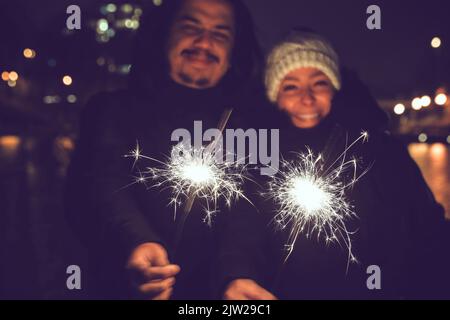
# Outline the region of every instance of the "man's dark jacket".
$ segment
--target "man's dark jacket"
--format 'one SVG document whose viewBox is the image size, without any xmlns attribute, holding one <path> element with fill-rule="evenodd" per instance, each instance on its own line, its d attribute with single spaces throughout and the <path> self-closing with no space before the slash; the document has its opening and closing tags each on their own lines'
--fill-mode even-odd
<svg viewBox="0 0 450 320">
<path fill-rule="evenodd" d="M 202 121 L 203 131 L 212 128 L 216 128 L 225 108 L 235 108 L 226 128 L 238 127 L 241 112 L 247 103 L 244 94 L 230 93 L 223 82 L 211 89 L 197 90 L 188 88 L 166 79 L 158 85 L 159 89 L 147 92 L 128 90 L 100 94 L 91 99 L 81 119 L 80 136 L 70 170 L 66 193 L 67 215 L 70 223 L 88 249 L 90 257 L 90 276 L 95 297 L 124 298 L 130 297 L 125 266 L 127 258 L 135 247 L 146 242 L 160 242 L 168 251 L 171 262 L 181 265 L 181 272 L 178 276 L 173 298 L 178 299 L 211 299 L 211 270 L 217 248 L 217 230 L 221 224 L 221 216 L 226 214 L 227 208 L 219 203 L 221 214 L 216 217 L 211 228 L 204 221 L 204 203 L 197 200 L 185 223 L 181 240 L 175 258 L 173 250 L 178 221 L 174 217 L 174 208 L 169 204 L 172 195 L 168 188 L 147 188 L 142 184 L 132 184 L 141 171 L 159 164 L 148 160 L 141 160 L 134 164 L 134 159 L 123 157 L 132 151 L 138 143 L 143 155 L 162 161 L 166 160 L 176 142 L 171 142 L 171 134 L 175 129 L 182 128 L 189 130 L 193 136 L 194 121 Z M 156 183 L 149 181 L 147 187 Z"/>
</svg>

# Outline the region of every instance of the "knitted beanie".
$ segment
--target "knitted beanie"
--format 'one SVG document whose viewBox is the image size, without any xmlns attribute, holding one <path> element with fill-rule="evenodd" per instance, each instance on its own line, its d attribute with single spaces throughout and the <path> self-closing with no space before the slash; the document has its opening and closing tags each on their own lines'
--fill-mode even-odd
<svg viewBox="0 0 450 320">
<path fill-rule="evenodd" d="M 330 79 L 332 84 L 336 90 L 340 90 L 341 86 L 341 82 L 339 68 L 339 59 L 337 54 L 330 43 L 323 37 L 313 32 L 293 29 L 287 37 L 272 49 L 267 59 L 265 75 L 265 83 L 267 96 L 271 102 L 276 103 L 279 90 L 282 81 L 287 74 L 299 68 L 306 67 L 311 67 L 319 69 Z"/>
</svg>

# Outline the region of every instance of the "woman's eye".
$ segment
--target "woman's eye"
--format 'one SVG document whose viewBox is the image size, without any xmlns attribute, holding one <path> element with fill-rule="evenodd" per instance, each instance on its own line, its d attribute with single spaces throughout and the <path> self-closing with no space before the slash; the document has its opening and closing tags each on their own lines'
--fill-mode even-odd
<svg viewBox="0 0 450 320">
<path fill-rule="evenodd" d="M 293 85 L 285 85 L 287 86 L 283 86 L 282 90 L 283 92 L 287 92 L 292 91 L 297 89 L 297 86 Z"/>
<path fill-rule="evenodd" d="M 329 86 L 329 82 L 325 80 L 322 80 L 317 82 L 316 81 L 315 86 L 323 87 L 326 86 Z"/>
</svg>

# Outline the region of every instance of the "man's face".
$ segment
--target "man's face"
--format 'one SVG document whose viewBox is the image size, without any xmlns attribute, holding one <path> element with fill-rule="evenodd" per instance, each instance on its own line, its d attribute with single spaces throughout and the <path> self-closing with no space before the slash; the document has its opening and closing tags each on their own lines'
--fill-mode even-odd
<svg viewBox="0 0 450 320">
<path fill-rule="evenodd" d="M 232 8 L 228 2 L 223 0 L 185 0 L 175 18 L 170 34 L 168 45 L 168 54 L 171 78 L 176 82 L 185 86 L 198 89 L 213 87 L 220 81 L 230 67 L 231 54 L 234 43 L 234 16 Z"/>
<path fill-rule="evenodd" d="M 288 74 L 283 80 L 280 86 L 277 102 L 279 108 L 287 113 L 291 119 L 292 123 L 297 127 L 306 129 L 317 126 L 331 111 L 332 100 L 334 95 L 334 90 L 330 80 L 323 72 L 315 68 L 299 68 Z"/>
</svg>

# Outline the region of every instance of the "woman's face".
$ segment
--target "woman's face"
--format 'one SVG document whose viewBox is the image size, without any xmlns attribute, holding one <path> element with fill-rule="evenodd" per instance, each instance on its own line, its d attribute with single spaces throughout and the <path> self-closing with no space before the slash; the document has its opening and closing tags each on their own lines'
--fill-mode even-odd
<svg viewBox="0 0 450 320">
<path fill-rule="evenodd" d="M 288 114 L 293 124 L 297 127 L 306 129 L 315 127 L 330 113 L 332 100 L 334 95 L 334 89 L 329 78 L 321 71 L 315 68 L 299 68 L 289 73 L 283 80 L 280 86 L 277 102 L 279 108 Z"/>
</svg>

